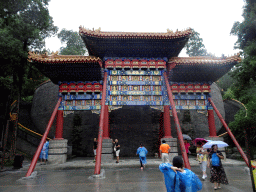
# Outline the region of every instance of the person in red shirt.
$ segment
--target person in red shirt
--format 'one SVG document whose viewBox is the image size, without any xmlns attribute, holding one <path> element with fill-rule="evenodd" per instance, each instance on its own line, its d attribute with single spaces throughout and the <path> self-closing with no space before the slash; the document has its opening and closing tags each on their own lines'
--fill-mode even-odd
<svg viewBox="0 0 256 192">
<path fill-rule="evenodd" d="M 162 140 L 162 144 L 160 146 L 160 150 L 159 148 L 160 152 L 160 155 L 162 159 L 162 162 L 164 163 L 168 163 L 171 161 L 169 160 L 170 146 L 168 144 L 167 145 L 165 140 Z"/>
<path fill-rule="evenodd" d="M 186 138 L 184 141 L 184 143 L 187 155 L 189 158 L 189 154 L 190 152 L 189 151 L 190 145 L 187 140 Z"/>
</svg>

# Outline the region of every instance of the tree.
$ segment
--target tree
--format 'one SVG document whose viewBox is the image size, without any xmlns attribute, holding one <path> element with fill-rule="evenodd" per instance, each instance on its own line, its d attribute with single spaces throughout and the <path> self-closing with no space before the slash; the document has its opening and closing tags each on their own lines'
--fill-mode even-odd
<svg viewBox="0 0 256 192">
<path fill-rule="evenodd" d="M 204 43 L 203 45 L 203 40 L 204 39 L 200 38 L 200 33 L 196 32 L 193 28 L 192 30 L 193 32 L 191 36 L 188 41 L 188 42 L 185 47 L 186 47 L 186 53 L 190 56 L 208 56 L 207 51 L 205 48 Z"/>
<path fill-rule="evenodd" d="M 24 85 L 27 80 L 33 80 L 32 77 L 40 79 L 42 78 L 34 76 L 39 72 L 27 62 L 28 50 L 35 51 L 40 51 L 44 46 L 44 39 L 56 33 L 57 31 L 57 27 L 53 25 L 53 21 L 49 14 L 48 5 L 49 0 L 39 1 L 41 0 L 11 0 L 9 1 L 1 1 L 0 8 L 0 58 L 1 66 L 0 77 L 1 84 L 11 91 L 11 99 L 12 101 L 16 99 L 20 102 L 22 96 L 25 96 L 23 90 Z M 14 131 L 15 136 L 13 138 L 16 142 L 17 120 L 15 121 L 16 127 Z M 19 103 L 18 101 L 17 109 L 17 113 L 19 113 Z M 15 153 L 15 142 L 13 148 Z M 4 121 L 2 125 L 6 125 Z"/>
<path fill-rule="evenodd" d="M 71 30 L 62 29 L 60 33 L 58 33 L 58 37 L 61 41 L 62 43 L 66 43 L 66 47 L 61 47 L 60 54 L 63 55 L 84 55 L 88 52 L 82 39 L 78 33 Z"/>
</svg>

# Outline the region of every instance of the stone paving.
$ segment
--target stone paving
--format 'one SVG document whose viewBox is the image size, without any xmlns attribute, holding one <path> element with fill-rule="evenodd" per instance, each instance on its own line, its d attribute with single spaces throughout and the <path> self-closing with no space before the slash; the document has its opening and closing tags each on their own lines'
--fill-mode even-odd
<svg viewBox="0 0 256 192">
<path fill-rule="evenodd" d="M 72 160 L 70 160 L 65 163 L 61 164 L 53 165 L 45 164 L 47 165 L 40 165 L 40 163 L 37 163 L 35 170 L 57 170 L 68 169 L 89 168 L 93 168 L 95 167 L 95 163 L 92 158 L 75 158 Z M 120 163 L 116 163 L 115 159 L 110 163 L 103 163 L 101 164 L 101 168 L 113 168 L 120 167 L 125 168 L 136 167 L 140 166 L 139 162 L 139 158 L 124 158 L 120 157 Z M 240 161 L 231 159 L 226 159 L 226 160 L 222 162 L 224 166 L 242 166 L 246 167 L 246 165 L 244 161 Z M 161 159 L 157 158 L 147 158 L 147 167 L 154 167 L 158 168 L 158 167 L 161 163 Z M 190 157 L 189 160 L 191 167 L 197 166 L 199 165 L 198 161 L 196 161 L 194 157 Z M 20 170 L 28 170 L 28 168 L 30 164 L 28 161 L 25 161 L 22 169 Z"/>
<path fill-rule="evenodd" d="M 30 179 L 22 180 L 28 169 L 30 161 L 25 160 L 23 169 L 15 170 L 7 169 L 6 171 L 0 172 L 0 192 L 24 192 L 28 191 L 43 192 L 61 191 L 68 192 L 78 192 L 82 191 L 103 192 L 108 191 L 141 192 L 164 192 L 166 191 L 163 174 L 159 171 L 158 167 L 161 162 L 161 160 L 157 158 L 149 158 L 145 169 L 141 171 L 138 158 L 122 158 L 118 165 L 114 160 L 110 163 L 106 163 L 102 164 L 103 178 L 94 178 L 93 176 L 95 164 L 92 158 L 76 158 L 63 164 L 57 165 L 41 165 L 38 163 L 34 172 L 36 176 Z M 245 170 L 246 165 L 244 162 L 230 159 L 228 159 L 222 162 L 229 181 L 229 185 L 222 185 L 222 189 L 218 189 L 218 191 L 229 192 L 252 192 L 250 177 Z M 208 168 L 207 171 L 208 178 L 203 181 L 201 177 L 203 175 L 195 158 L 190 158 L 191 169 L 201 180 L 203 184 L 202 192 L 214 191 L 213 184 L 209 182 L 210 173 Z"/>
</svg>

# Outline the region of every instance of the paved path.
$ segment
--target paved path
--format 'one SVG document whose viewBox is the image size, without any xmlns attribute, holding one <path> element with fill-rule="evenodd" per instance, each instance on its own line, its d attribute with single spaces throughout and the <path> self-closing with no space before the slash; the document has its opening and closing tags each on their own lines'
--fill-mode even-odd
<svg viewBox="0 0 256 192">
<path fill-rule="evenodd" d="M 148 163 L 145 170 L 140 170 L 138 159 L 122 159 L 119 164 L 111 163 L 102 165 L 102 168 L 105 172 L 105 178 L 101 179 L 92 177 L 94 170 L 94 164 L 92 159 L 77 158 L 64 164 L 53 167 L 52 165 L 36 165 L 37 175 L 34 179 L 26 180 L 19 180 L 25 176 L 29 162 L 24 162 L 24 168 L 15 171 L 9 170 L 10 171 L 0 172 L 0 192 L 24 192 L 28 191 L 39 192 L 50 192 L 55 191 L 66 192 L 79 192 L 83 191 L 102 192 L 109 191 L 116 192 L 120 191 L 129 192 L 146 192 L 151 191 L 162 192 L 166 191 L 163 174 L 159 171 L 158 167 L 161 162 L 161 159 L 148 159 Z M 246 165 L 242 162 L 228 159 L 226 162 L 223 162 L 226 173 L 229 181 L 229 185 L 221 186 L 223 187 L 217 191 L 230 192 L 252 192 L 250 177 L 244 169 Z M 196 173 L 199 177 L 201 179 L 202 174 L 197 162 L 193 159 L 190 159 L 191 166 L 192 171 Z M 209 182 L 209 178 L 203 181 L 203 192 L 213 191 L 213 184 Z M 207 170 L 208 178 L 210 174 L 208 169 Z"/>
</svg>

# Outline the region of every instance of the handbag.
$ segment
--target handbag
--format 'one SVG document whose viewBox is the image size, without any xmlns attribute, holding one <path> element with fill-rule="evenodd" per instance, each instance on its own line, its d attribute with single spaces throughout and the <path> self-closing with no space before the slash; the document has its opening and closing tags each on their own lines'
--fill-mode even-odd
<svg viewBox="0 0 256 192">
<path fill-rule="evenodd" d="M 116 153 L 116 147 L 115 145 L 114 150 Z"/>
</svg>

